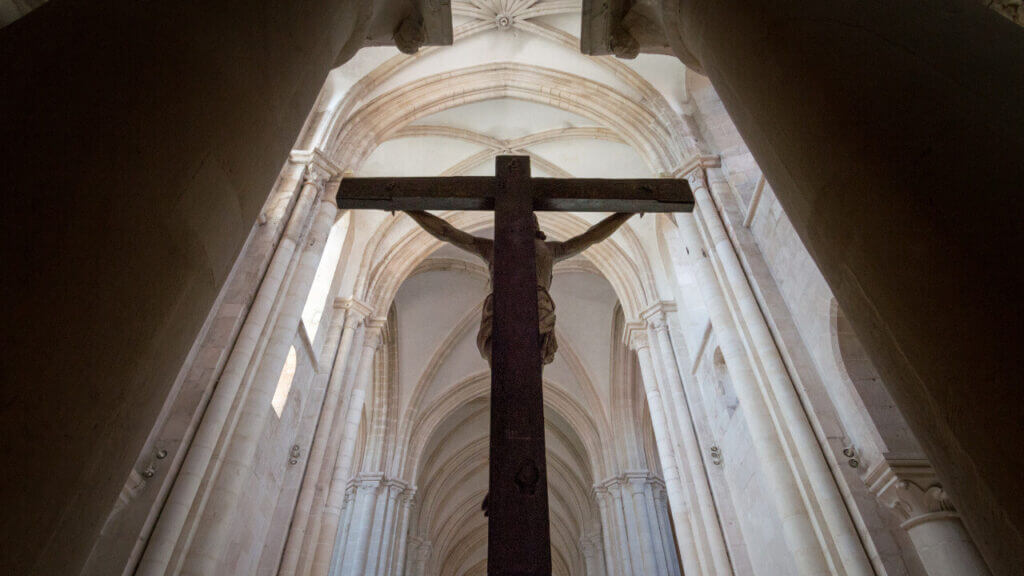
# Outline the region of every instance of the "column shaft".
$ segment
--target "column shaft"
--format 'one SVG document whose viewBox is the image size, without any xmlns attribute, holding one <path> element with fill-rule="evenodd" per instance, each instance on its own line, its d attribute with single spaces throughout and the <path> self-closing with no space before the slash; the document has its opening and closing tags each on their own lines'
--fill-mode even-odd
<svg viewBox="0 0 1024 576">
<path fill-rule="evenodd" d="M 236 401 L 243 400 L 248 391 L 244 390 L 240 399 L 239 392 L 258 346 L 263 342 L 264 328 L 270 318 L 283 286 L 287 286 L 300 258 L 293 258 L 308 221 L 309 213 L 317 194 L 317 187 L 313 184 L 305 184 L 301 189 L 294 208 L 223 370 L 205 410 L 174 483 L 155 526 L 137 570 L 139 576 L 160 575 L 165 573 L 214 454 L 232 408 Z"/>
<path fill-rule="evenodd" d="M 630 344 L 636 351 L 640 365 L 659 454 L 662 463 L 662 467 L 675 521 L 676 530 L 685 573 L 690 574 L 703 574 L 697 548 L 690 522 L 687 500 L 679 476 L 664 411 L 662 404 L 657 380 L 657 376 L 646 335 L 642 333 L 637 333 L 633 336 L 634 342 Z"/>
<path fill-rule="evenodd" d="M 357 324 L 361 320 L 353 311 L 349 310 L 344 312 L 344 324 L 340 341 L 336 351 L 320 419 L 317 426 L 306 467 L 307 471 L 296 503 L 294 516 L 277 576 L 292 576 L 296 571 L 304 545 L 304 541 L 311 519 L 311 509 L 318 486 L 321 485 L 321 471 L 329 437 L 334 426 L 335 415 L 343 395 L 344 375 Z"/>
<path fill-rule="evenodd" d="M 365 395 L 372 385 L 374 356 L 379 342 L 379 334 L 373 333 L 366 337 L 356 377 L 356 388 L 352 393 L 332 480 L 323 511 L 313 563 L 310 574 L 318 576 L 327 576 L 332 551 L 336 545 L 341 545 L 336 540 L 340 515 L 340 506 L 344 499 L 345 488 L 351 473 L 351 466 L 354 456 L 359 424 L 361 419 Z"/>
<path fill-rule="evenodd" d="M 697 437 L 675 354 L 671 342 L 666 318 L 662 318 L 661 324 L 655 326 L 655 334 L 669 379 L 667 385 L 671 391 L 675 413 L 686 454 L 686 460 L 689 464 L 691 480 L 701 512 L 700 516 L 703 521 L 715 574 L 726 575 L 733 573 L 719 519 L 704 466 L 704 461 Z"/>
<path fill-rule="evenodd" d="M 664 566 L 658 564 L 653 535 L 650 530 L 650 520 L 644 494 L 643 485 L 647 478 L 629 478 L 624 489 L 629 494 L 624 496 L 624 503 L 633 514 L 633 523 L 636 528 L 640 552 L 643 562 L 644 574 L 664 574 Z"/>
<path fill-rule="evenodd" d="M 324 514 L 327 512 L 326 501 L 331 492 L 337 461 L 347 427 L 351 404 L 354 398 L 353 391 L 358 388 L 357 374 L 362 357 L 366 334 L 365 316 L 361 314 L 360 322 L 357 326 L 345 365 L 342 380 L 342 397 L 340 406 L 325 447 L 325 455 L 319 468 L 319 474 L 310 509 L 309 527 L 303 541 L 299 561 L 298 574 L 306 575 L 311 572 L 321 532 Z M 344 494 L 347 489 L 347 478 L 339 488 Z"/>
<path fill-rule="evenodd" d="M 933 518 L 907 522 L 904 526 L 913 523 L 906 530 L 929 576 L 990 576 L 988 568 L 959 518 L 955 514 L 932 514 Z"/>
<path fill-rule="evenodd" d="M 655 497 L 656 507 L 661 533 L 663 539 L 667 557 L 669 576 L 681 576 L 679 559 L 673 536 L 673 532 L 668 510 L 667 501 L 667 497 L 663 488 L 659 487 Z"/>
<path fill-rule="evenodd" d="M 829 571 L 808 512 L 803 502 L 754 376 L 747 361 L 745 352 L 724 300 L 718 280 L 707 257 L 696 257 L 695 268 L 699 288 L 709 314 L 719 346 L 722 352 L 740 402 L 740 410 L 747 424 L 758 459 L 762 466 L 768 483 L 767 491 L 771 496 L 783 528 L 784 537 L 798 573 L 805 576 L 825 574 Z M 703 245 L 691 219 L 681 219 L 680 226 L 688 244 L 695 248 Z"/>
<path fill-rule="evenodd" d="M 351 523 L 349 528 L 347 541 L 338 545 L 345 545 L 345 554 L 339 576 L 365 576 L 365 567 L 367 559 L 370 535 L 379 484 L 379 479 L 362 479 L 357 482 L 357 489 Z"/>
<path fill-rule="evenodd" d="M 698 176 L 690 179 L 701 218 L 705 224 L 716 255 L 724 272 L 749 338 L 753 365 L 762 367 L 767 385 L 764 391 L 765 401 L 769 406 L 777 405 L 790 437 L 809 480 L 814 497 L 820 506 L 829 533 L 837 548 L 840 562 L 850 576 L 873 576 L 874 572 L 832 473 L 828 466 L 816 436 L 787 370 L 719 213 L 703 178 Z M 732 194 L 719 169 L 715 169 L 715 178 L 712 183 L 718 190 L 719 195 Z"/>
<path fill-rule="evenodd" d="M 619 576 L 625 573 L 616 553 L 617 547 L 617 541 L 615 537 L 616 525 L 613 513 L 610 509 L 610 496 L 606 488 L 595 486 L 594 495 L 598 503 L 601 520 L 601 530 L 604 546 L 604 561 L 611 576 Z"/>
<path fill-rule="evenodd" d="M 321 257 L 328 233 L 338 211 L 330 191 L 326 191 L 326 199 L 321 202 L 309 233 L 309 239 L 286 295 L 252 384 L 250 393 L 242 407 L 242 412 L 209 497 L 207 508 L 200 521 L 182 573 L 200 576 L 221 571 L 219 564 L 228 545 L 234 518 L 242 495 L 242 489 L 249 478 L 254 457 L 270 412 L 269 408 L 288 350 L 295 338 L 304 304 Z"/>
<path fill-rule="evenodd" d="M 405 559 L 408 543 L 408 531 L 411 514 L 414 501 L 415 487 L 406 492 L 403 496 L 401 515 L 401 520 L 399 524 L 397 536 L 397 550 L 391 560 L 389 567 L 389 573 L 400 573 L 401 568 L 406 565 Z"/>
<path fill-rule="evenodd" d="M 700 517 L 703 513 L 695 504 L 695 489 L 691 465 L 688 471 L 683 462 L 688 461 L 692 464 L 692 457 L 687 454 L 687 448 L 682 444 L 679 418 L 675 416 L 675 408 L 672 395 L 666 388 L 672 382 L 667 375 L 670 371 L 668 363 L 662 356 L 654 324 L 648 323 L 646 334 L 655 375 L 662 384 L 657 388 L 662 399 L 669 436 L 673 442 L 673 459 L 676 464 L 676 473 L 686 504 L 686 516 L 693 539 L 698 564 L 705 570 L 711 570 L 713 565 L 703 523 Z"/>
</svg>

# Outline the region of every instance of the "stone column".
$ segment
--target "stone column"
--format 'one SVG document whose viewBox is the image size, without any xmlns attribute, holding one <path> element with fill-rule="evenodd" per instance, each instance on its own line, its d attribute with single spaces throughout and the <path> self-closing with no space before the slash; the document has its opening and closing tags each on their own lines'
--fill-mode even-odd
<svg viewBox="0 0 1024 576">
<path fill-rule="evenodd" d="M 642 565 L 637 565 L 635 560 L 631 543 L 631 536 L 627 527 L 627 522 L 621 496 L 621 484 L 617 478 L 612 478 L 605 481 L 603 486 L 607 491 L 610 509 L 614 517 L 617 537 L 619 547 L 620 565 L 623 574 L 634 574 L 634 566 L 637 571 L 642 570 Z"/>
<path fill-rule="evenodd" d="M 828 574 L 828 567 L 809 515 L 771 419 L 722 293 L 722 288 L 707 256 L 699 255 L 697 248 L 703 245 L 692 219 L 681 218 L 678 226 L 687 243 L 693 248 L 694 267 L 700 292 L 705 303 L 719 346 L 722 351 L 740 403 L 740 409 L 749 430 L 759 462 L 763 468 L 768 485 L 766 490 L 771 496 L 782 527 L 787 547 L 799 574 L 808 575 Z"/>
<path fill-rule="evenodd" d="M 329 439 L 334 428 L 335 415 L 341 402 L 344 392 L 346 366 L 350 365 L 349 356 L 357 327 L 362 323 L 363 315 L 351 307 L 344 309 L 344 325 L 331 372 L 319 421 L 317 425 L 306 468 L 306 473 L 296 503 L 294 515 L 286 543 L 278 576 L 293 576 L 296 572 L 302 551 L 306 547 L 305 538 L 312 520 L 311 511 L 316 493 L 324 484 L 322 469 Z"/>
<path fill-rule="evenodd" d="M 628 574 L 616 550 L 620 550 L 616 536 L 616 522 L 614 516 L 614 512 L 611 508 L 611 497 L 606 487 L 600 484 L 593 487 L 594 497 L 598 504 L 601 520 L 605 565 L 610 576 L 619 576 Z"/>
<path fill-rule="evenodd" d="M 432 543 L 429 541 L 424 541 L 420 540 L 414 551 L 410 555 L 409 568 L 407 576 L 426 576 L 426 571 L 432 552 Z"/>
<path fill-rule="evenodd" d="M 386 509 L 382 514 L 383 522 L 379 523 L 381 527 L 379 536 L 375 526 L 374 536 L 375 541 L 371 547 L 370 560 L 371 564 L 367 566 L 366 573 L 378 576 L 385 576 L 392 555 L 397 545 L 395 530 L 395 525 L 400 521 L 398 517 L 401 511 L 400 498 L 407 488 L 407 484 L 398 480 L 390 479 L 385 482 L 385 489 L 382 495 Z M 379 524 L 375 520 L 375 525 Z"/>
<path fill-rule="evenodd" d="M 592 533 L 581 536 L 580 541 L 580 547 L 584 558 L 585 572 L 585 576 L 606 576 L 604 552 L 602 548 L 601 539 L 601 535 Z"/>
<path fill-rule="evenodd" d="M 401 509 L 401 518 L 396 536 L 397 542 L 397 549 L 391 560 L 388 570 L 388 574 L 400 574 L 400 568 L 406 566 L 405 557 L 409 538 L 408 533 L 410 520 L 415 501 L 416 487 L 410 487 L 402 494 Z"/>
<path fill-rule="evenodd" d="M 762 390 L 767 406 L 777 406 L 787 434 L 807 476 L 815 500 L 819 505 L 831 540 L 835 542 L 840 562 L 850 576 L 873 576 L 874 572 L 835 480 L 784 363 L 731 240 L 708 188 L 708 182 L 701 166 L 689 171 L 688 179 L 696 201 L 701 221 L 705 224 L 711 245 L 723 271 L 748 337 L 752 364 L 762 368 L 766 383 Z M 710 167 L 715 177 L 712 183 L 719 195 L 732 193 L 719 168 Z"/>
<path fill-rule="evenodd" d="M 633 512 L 645 574 L 665 574 L 665 564 L 659 560 L 654 541 L 655 536 L 651 531 L 651 519 L 649 515 L 649 506 L 646 498 L 645 487 L 647 480 L 647 473 L 639 474 L 626 474 L 624 488 L 628 494 L 628 499 L 624 495 L 624 505 Z"/>
<path fill-rule="evenodd" d="M 694 537 L 688 515 L 689 509 L 677 467 L 672 442 L 661 401 L 656 372 L 651 355 L 650 344 L 647 334 L 637 327 L 632 327 L 627 334 L 630 347 L 636 351 L 639 362 L 653 427 L 664 476 L 672 506 L 680 551 L 683 556 L 684 571 L 688 574 L 698 574 L 702 573 Z"/>
<path fill-rule="evenodd" d="M 724 576 L 733 573 L 718 515 L 711 492 L 700 447 L 679 370 L 679 366 L 671 342 L 667 320 L 664 310 L 658 310 L 647 319 L 653 329 L 653 340 L 657 343 L 668 380 L 666 385 L 671 392 L 672 404 L 685 454 L 685 459 L 689 465 L 690 476 L 700 514 L 715 574 Z"/>
<path fill-rule="evenodd" d="M 675 544 L 671 522 L 669 517 L 667 495 L 663 484 L 653 483 L 653 494 L 658 521 L 660 528 L 660 534 L 664 541 L 664 546 L 667 558 L 669 576 L 681 576 L 680 568 L 680 564 Z"/>
<path fill-rule="evenodd" d="M 345 547 L 344 559 L 338 572 L 339 576 L 365 576 L 366 567 L 375 508 L 378 506 L 377 497 L 383 478 L 380 474 L 365 474 L 355 480 L 356 491 L 350 524 L 348 528 L 346 541 L 336 544 Z"/>
<path fill-rule="evenodd" d="M 350 311 L 359 315 L 360 322 L 357 326 L 345 365 L 342 380 L 342 399 L 325 447 L 325 455 L 319 468 L 317 483 L 310 508 L 308 528 L 303 540 L 297 573 L 303 575 L 311 573 L 320 536 L 324 514 L 327 512 L 326 501 L 330 494 L 342 440 L 349 424 L 348 420 L 353 398 L 360 402 L 360 410 L 363 396 L 352 393 L 359 387 L 356 377 L 366 340 L 366 318 L 373 310 L 353 299 L 350 302 Z M 347 483 L 343 482 L 339 489 L 346 490 Z"/>
<path fill-rule="evenodd" d="M 354 480 L 347 484 L 344 495 L 341 508 L 341 512 L 338 531 L 335 540 L 336 544 L 331 554 L 329 569 L 330 574 L 338 574 L 344 559 L 346 548 L 344 544 L 347 540 L 348 530 L 349 526 L 350 528 L 357 486 Z"/>
<path fill-rule="evenodd" d="M 351 396 L 329 492 L 324 507 L 312 567 L 310 574 L 318 576 L 327 576 L 330 565 L 330 560 L 334 547 L 341 544 L 336 541 L 340 511 L 340 506 L 343 501 L 345 487 L 351 474 L 351 466 L 354 456 L 359 424 L 361 420 L 365 394 L 372 386 L 374 357 L 381 342 L 382 319 L 373 319 L 365 330 L 364 345 L 356 375 L 355 387 Z"/>
<path fill-rule="evenodd" d="M 163 574 L 166 570 L 227 422 L 229 413 L 236 400 L 246 373 L 281 290 L 291 278 L 299 259 L 293 256 L 307 226 L 309 213 L 319 191 L 316 172 L 307 172 L 307 181 L 302 187 L 290 217 L 212 395 L 153 531 L 137 570 L 140 576 Z"/>
<path fill-rule="evenodd" d="M 887 459 L 879 462 L 867 475 L 866 480 L 870 490 L 882 504 L 891 509 L 903 520 L 901 527 L 906 531 L 915 548 L 928 576 L 990 576 L 990 571 L 960 519 L 959 515 L 935 476 L 931 466 L 925 460 Z"/>
<path fill-rule="evenodd" d="M 209 496 L 206 510 L 201 517 L 182 574 L 200 576 L 221 571 L 220 562 L 229 542 L 236 512 L 240 503 L 245 482 L 249 479 L 252 465 L 268 416 L 270 403 L 289 349 L 296 335 L 304 305 L 323 251 L 329 231 L 337 213 L 335 186 L 325 187 L 323 182 L 326 175 L 321 169 L 309 164 L 305 185 L 319 188 L 321 200 L 308 234 L 308 240 L 280 309 L 269 340 L 264 350 L 248 396 L 242 406 L 242 411 Z"/>
</svg>

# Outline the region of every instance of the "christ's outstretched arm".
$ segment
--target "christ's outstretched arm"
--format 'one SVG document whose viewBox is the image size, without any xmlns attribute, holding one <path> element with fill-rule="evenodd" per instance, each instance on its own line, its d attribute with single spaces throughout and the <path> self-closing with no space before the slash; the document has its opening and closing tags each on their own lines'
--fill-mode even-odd
<svg viewBox="0 0 1024 576">
<path fill-rule="evenodd" d="M 563 242 L 548 242 L 549 248 L 555 261 L 563 260 L 578 254 L 591 246 L 604 240 L 610 236 L 634 214 L 632 213 L 616 213 L 602 220 L 581 234 Z"/>
<path fill-rule="evenodd" d="M 427 232 L 436 238 L 480 257 L 489 262 L 493 241 L 486 238 L 480 238 L 459 230 L 443 219 L 423 211 L 405 211 L 409 216 Z"/>
</svg>

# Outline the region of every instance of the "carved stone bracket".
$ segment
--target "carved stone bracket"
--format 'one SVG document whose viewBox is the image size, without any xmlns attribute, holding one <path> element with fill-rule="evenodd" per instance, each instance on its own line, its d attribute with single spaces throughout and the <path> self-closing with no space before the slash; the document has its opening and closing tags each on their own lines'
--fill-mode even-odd
<svg viewBox="0 0 1024 576">
<path fill-rule="evenodd" d="M 638 322 L 627 322 L 624 331 L 624 341 L 630 349 L 637 351 L 649 347 L 650 343 L 646 330 L 647 326 L 646 322 L 640 321 Z"/>
<path fill-rule="evenodd" d="M 940 484 L 928 460 L 913 458 L 893 458 L 888 456 L 883 459 L 866 474 L 865 480 L 870 490 L 883 505 L 895 511 L 902 520 L 901 528 L 908 529 L 919 524 L 939 519 L 946 519 L 958 516 L 952 503 Z"/>
</svg>

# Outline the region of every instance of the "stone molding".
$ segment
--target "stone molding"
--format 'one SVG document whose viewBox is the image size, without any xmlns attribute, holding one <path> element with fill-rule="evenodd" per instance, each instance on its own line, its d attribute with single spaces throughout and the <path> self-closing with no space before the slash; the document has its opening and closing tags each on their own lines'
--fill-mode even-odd
<svg viewBox="0 0 1024 576">
<path fill-rule="evenodd" d="M 647 322 L 641 321 L 637 322 L 627 322 L 625 326 L 623 335 L 624 341 L 630 349 L 638 352 L 643 349 L 651 347 L 647 331 Z"/>
<path fill-rule="evenodd" d="M 707 184 L 704 170 L 711 168 L 716 168 L 721 166 L 721 157 L 717 155 L 695 155 L 673 170 L 670 174 L 671 178 L 682 179 L 687 179 L 694 186 L 694 179 L 699 179 L 706 186 Z"/>
<path fill-rule="evenodd" d="M 677 307 L 674 301 L 668 300 L 654 302 L 654 303 L 640 313 L 641 318 L 646 321 L 649 327 L 657 331 L 668 329 L 668 314 L 676 311 Z"/>
<path fill-rule="evenodd" d="M 959 517 L 948 495 L 943 489 L 930 463 L 924 458 L 900 458 L 886 455 L 864 476 L 870 492 L 885 506 L 895 511 L 902 521 L 901 528 L 908 530 L 914 526 L 934 520 L 954 518 Z"/>
<path fill-rule="evenodd" d="M 313 174 L 317 175 L 325 180 L 332 179 L 336 179 L 342 177 L 344 171 L 341 167 L 328 157 L 324 151 L 319 148 L 313 148 L 306 150 L 293 149 L 289 155 L 289 162 L 293 164 L 305 165 L 307 169 L 306 175 Z"/>
<path fill-rule="evenodd" d="M 371 316 L 374 312 L 373 307 L 366 303 L 353 297 L 335 298 L 333 305 L 335 309 L 345 309 L 351 314 L 355 314 L 361 321 Z"/>
</svg>

